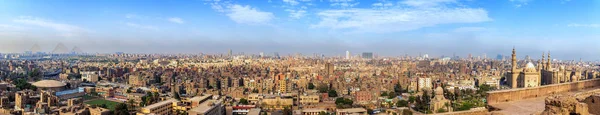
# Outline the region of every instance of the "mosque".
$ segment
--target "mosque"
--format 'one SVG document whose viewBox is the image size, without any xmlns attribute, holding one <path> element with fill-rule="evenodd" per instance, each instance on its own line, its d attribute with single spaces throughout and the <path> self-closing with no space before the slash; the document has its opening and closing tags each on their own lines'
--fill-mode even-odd
<svg viewBox="0 0 600 115">
<path fill-rule="evenodd" d="M 526 68 L 520 69 L 517 68 L 516 50 L 513 47 L 512 56 L 512 67 L 511 71 L 506 74 L 507 82 L 508 80 L 508 85 L 512 88 L 534 87 L 540 86 L 541 80 L 541 75 L 539 71 L 532 62 L 528 62 L 525 67 Z"/>
<path fill-rule="evenodd" d="M 507 78 L 507 84 L 512 88 L 518 88 L 535 87 L 543 85 L 555 84 L 569 82 L 573 82 L 578 81 L 584 79 L 590 79 L 587 77 L 593 77 L 593 73 L 586 77 L 587 73 L 583 74 L 575 69 L 567 70 L 563 65 L 559 68 L 553 68 L 552 61 L 549 52 L 546 60 L 544 54 L 542 54 L 542 59 L 538 61 L 537 68 L 529 59 L 524 68 L 521 69 L 516 66 L 518 66 L 517 61 L 516 55 L 516 51 L 513 47 L 512 56 L 512 66 L 511 71 L 508 72 L 505 77 Z"/>
</svg>

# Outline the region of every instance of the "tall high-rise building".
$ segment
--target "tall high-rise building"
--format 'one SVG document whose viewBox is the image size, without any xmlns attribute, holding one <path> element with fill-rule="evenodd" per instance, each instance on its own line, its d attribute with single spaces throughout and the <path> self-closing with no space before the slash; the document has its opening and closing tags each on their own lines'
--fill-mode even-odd
<svg viewBox="0 0 600 115">
<path fill-rule="evenodd" d="M 229 49 L 228 54 L 228 56 L 232 56 L 232 52 L 233 53 L 231 49 Z"/>
<path fill-rule="evenodd" d="M 373 53 L 371 52 L 363 52 L 362 54 L 362 58 L 367 59 L 373 59 Z"/>
<path fill-rule="evenodd" d="M 349 51 L 346 51 L 346 55 L 345 59 L 350 59 L 351 57 L 351 55 Z"/>
<path fill-rule="evenodd" d="M 333 75 L 335 66 L 333 65 L 335 64 L 330 63 L 326 63 L 325 65 L 325 69 L 327 73 L 328 76 Z"/>
</svg>

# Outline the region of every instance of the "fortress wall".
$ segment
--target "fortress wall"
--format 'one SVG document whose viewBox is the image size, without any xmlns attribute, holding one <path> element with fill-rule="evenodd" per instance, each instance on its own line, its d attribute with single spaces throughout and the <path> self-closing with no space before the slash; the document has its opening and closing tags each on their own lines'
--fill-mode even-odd
<svg viewBox="0 0 600 115">
<path fill-rule="evenodd" d="M 513 101 L 526 99 L 538 97 L 543 96 L 548 96 L 554 94 L 568 92 L 576 91 L 589 88 L 600 86 L 600 79 L 593 79 L 589 80 L 585 80 L 574 82 L 555 84 L 540 86 L 541 87 L 523 88 L 506 90 L 494 91 L 487 92 L 488 96 L 487 97 L 487 104 L 493 104 Z"/>
</svg>

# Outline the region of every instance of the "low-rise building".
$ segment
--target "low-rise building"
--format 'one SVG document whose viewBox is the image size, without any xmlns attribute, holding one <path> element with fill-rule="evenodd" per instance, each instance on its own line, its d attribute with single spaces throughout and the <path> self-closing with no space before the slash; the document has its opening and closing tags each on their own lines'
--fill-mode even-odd
<svg viewBox="0 0 600 115">
<path fill-rule="evenodd" d="M 164 101 L 163 101 L 153 104 L 147 106 L 140 109 L 140 111 L 136 114 L 139 115 L 149 115 L 153 114 L 160 115 L 165 115 L 172 114 L 173 110 L 173 108 L 177 106 L 177 104 L 179 101 L 175 99 L 169 99 Z"/>
<path fill-rule="evenodd" d="M 318 104 L 320 102 L 319 95 L 303 95 L 299 96 L 300 98 L 300 100 L 299 100 L 302 105 Z"/>
<path fill-rule="evenodd" d="M 336 115 L 368 115 L 367 110 L 363 108 L 349 108 L 347 109 L 337 109 L 336 111 Z"/>
</svg>

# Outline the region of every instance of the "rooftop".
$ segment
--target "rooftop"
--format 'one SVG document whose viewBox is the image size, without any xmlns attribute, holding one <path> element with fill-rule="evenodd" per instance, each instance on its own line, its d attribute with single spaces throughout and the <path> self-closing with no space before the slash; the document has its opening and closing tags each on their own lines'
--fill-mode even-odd
<svg viewBox="0 0 600 115">
<path fill-rule="evenodd" d="M 172 104 L 174 102 L 178 102 L 178 100 L 174 99 L 170 99 L 163 101 L 153 104 L 149 105 L 145 107 L 142 108 L 144 109 L 151 109 L 167 104 Z"/>
<path fill-rule="evenodd" d="M 32 84 L 33 85 L 37 87 L 46 88 L 51 88 L 62 87 L 66 86 L 66 84 L 59 81 L 53 80 L 40 80 L 42 81 L 38 81 Z"/>
<path fill-rule="evenodd" d="M 367 110 L 363 108 L 349 108 L 347 109 L 337 109 L 338 112 L 347 112 L 351 113 L 362 112 L 367 112 Z"/>
</svg>

